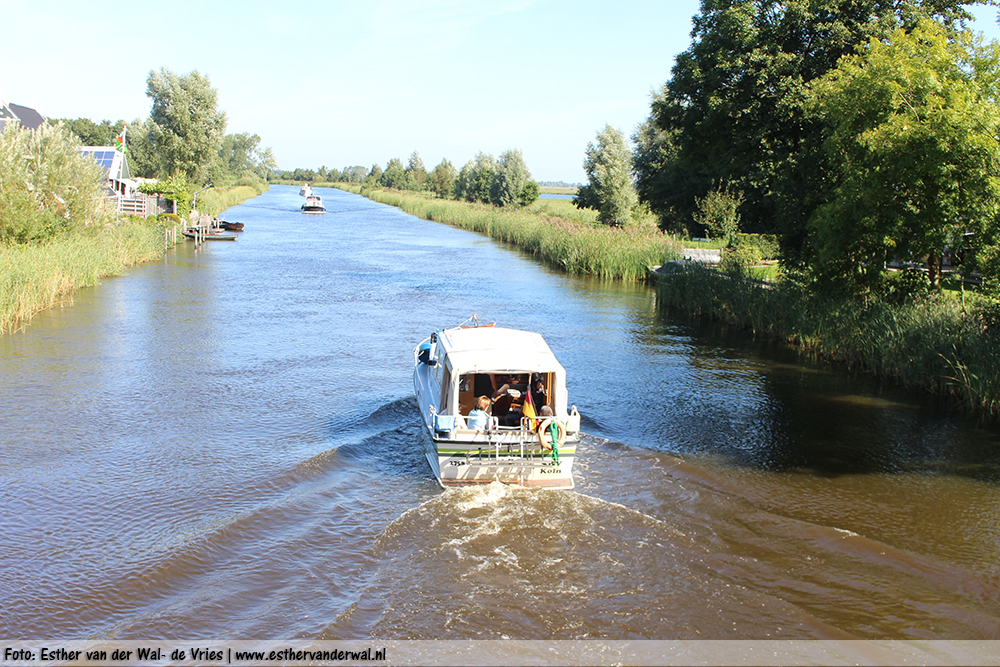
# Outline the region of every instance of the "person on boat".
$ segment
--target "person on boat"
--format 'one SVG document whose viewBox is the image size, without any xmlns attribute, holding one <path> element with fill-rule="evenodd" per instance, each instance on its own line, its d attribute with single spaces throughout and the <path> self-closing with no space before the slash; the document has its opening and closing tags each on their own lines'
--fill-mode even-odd
<svg viewBox="0 0 1000 667">
<path fill-rule="evenodd" d="M 504 382 L 496 391 L 493 396 L 494 404 L 494 413 L 506 426 L 515 426 L 519 424 L 522 415 L 520 403 L 515 403 L 527 390 L 529 385 L 528 376 L 510 375 L 504 378 Z"/>
<path fill-rule="evenodd" d="M 533 404 L 537 409 L 541 406 L 547 406 L 548 400 L 544 381 L 540 378 L 535 378 L 534 387 L 531 391 Z"/>
<path fill-rule="evenodd" d="M 469 412 L 467 423 L 468 429 L 479 430 L 485 430 L 489 417 L 488 411 L 491 404 L 490 397 L 483 395 L 476 398 L 475 408 Z"/>
</svg>

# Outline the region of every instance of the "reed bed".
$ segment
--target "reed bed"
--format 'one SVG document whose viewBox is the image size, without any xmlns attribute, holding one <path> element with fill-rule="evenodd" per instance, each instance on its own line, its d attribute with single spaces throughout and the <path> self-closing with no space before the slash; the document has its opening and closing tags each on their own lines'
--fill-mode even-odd
<svg viewBox="0 0 1000 667">
<path fill-rule="evenodd" d="M 697 265 L 665 276 L 658 285 L 661 305 L 679 307 L 693 314 L 706 315 L 795 345 L 806 352 L 875 374 L 895 379 L 902 385 L 956 397 L 970 411 L 995 419 L 1000 417 L 1000 320 L 997 303 L 982 299 L 969 309 L 956 300 L 938 294 L 897 305 L 884 301 L 860 302 L 856 299 L 820 297 L 787 280 L 768 285 L 739 272 L 723 274 Z"/>
<path fill-rule="evenodd" d="M 164 230 L 161 226 L 135 222 L 129 222 L 110 227 L 99 233 L 83 233 L 60 237 L 42 245 L 26 244 L 22 245 L 0 246 L 0 333 L 10 332 L 25 324 L 38 312 L 66 299 L 77 289 L 98 284 L 103 277 L 119 275 L 133 265 L 162 257 L 164 252 Z"/>
<path fill-rule="evenodd" d="M 265 181 L 254 179 L 241 179 L 232 184 L 207 190 L 198 196 L 197 206 L 201 213 L 216 216 L 229 208 L 261 194 L 268 189 L 268 185 Z"/>
<path fill-rule="evenodd" d="M 560 216 L 523 209 L 507 209 L 485 205 L 433 198 L 416 194 L 339 185 L 340 188 L 361 194 L 375 201 L 395 206 L 416 217 L 484 234 L 492 238 L 515 246 L 561 268 L 568 273 L 592 275 L 604 278 L 637 281 L 646 280 L 651 268 L 681 256 L 679 244 L 656 229 L 613 228 L 586 223 Z"/>
</svg>

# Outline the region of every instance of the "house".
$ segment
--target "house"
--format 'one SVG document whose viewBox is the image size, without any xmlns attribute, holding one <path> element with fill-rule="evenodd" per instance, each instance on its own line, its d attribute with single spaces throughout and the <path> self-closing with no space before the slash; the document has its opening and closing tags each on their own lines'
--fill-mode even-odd
<svg viewBox="0 0 1000 667">
<path fill-rule="evenodd" d="M 164 212 L 175 212 L 177 206 L 172 202 L 154 195 L 141 194 L 138 190 L 139 180 L 132 179 L 125 150 L 124 129 L 118 140 L 118 146 L 81 146 L 81 154 L 94 160 L 103 168 L 108 190 L 108 198 L 118 213 L 145 217 Z"/>
<path fill-rule="evenodd" d="M 92 158 L 103 168 L 108 188 L 116 195 L 124 197 L 134 197 L 137 184 L 131 177 L 126 154 L 112 146 L 85 146 L 80 149 L 82 155 Z"/>
<path fill-rule="evenodd" d="M 46 123 L 45 118 L 38 112 L 34 109 L 0 100 L 0 131 L 9 123 L 17 123 L 29 129 L 36 129 Z"/>
</svg>

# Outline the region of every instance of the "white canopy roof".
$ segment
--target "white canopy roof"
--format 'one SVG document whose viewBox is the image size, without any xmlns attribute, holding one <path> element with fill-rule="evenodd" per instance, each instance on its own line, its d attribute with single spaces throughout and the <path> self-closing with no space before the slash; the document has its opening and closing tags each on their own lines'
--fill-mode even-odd
<svg viewBox="0 0 1000 667">
<path fill-rule="evenodd" d="M 562 374 L 564 370 L 541 335 L 533 332 L 493 327 L 463 328 L 446 329 L 438 334 L 440 349 L 437 356 L 446 359 L 453 373 L 498 372 L 558 372 Z"/>
</svg>

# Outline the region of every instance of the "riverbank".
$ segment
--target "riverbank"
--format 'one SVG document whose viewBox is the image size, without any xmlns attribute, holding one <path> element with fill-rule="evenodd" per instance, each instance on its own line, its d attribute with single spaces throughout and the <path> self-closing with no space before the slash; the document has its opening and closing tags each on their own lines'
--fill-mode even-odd
<svg viewBox="0 0 1000 667">
<path fill-rule="evenodd" d="M 574 216 L 555 214 L 552 208 L 557 200 L 545 200 L 534 210 L 530 208 L 509 210 L 492 206 L 434 198 L 419 194 L 372 188 L 340 183 L 336 187 L 400 209 L 416 217 L 484 234 L 492 238 L 515 246 L 561 268 L 568 273 L 631 281 L 647 280 L 651 268 L 682 257 L 680 244 L 654 227 L 630 228 L 613 228 L 587 221 L 594 218 L 593 212 L 584 211 Z"/>
<path fill-rule="evenodd" d="M 992 300 L 979 299 L 969 304 L 948 295 L 934 294 L 893 304 L 885 299 L 863 303 L 855 299 L 817 296 L 788 280 L 767 284 L 745 273 L 723 273 L 696 264 L 662 275 L 656 280 L 660 307 L 681 309 L 693 315 L 710 317 L 787 343 L 810 354 L 897 381 L 902 386 L 955 397 L 967 410 L 991 419 L 1000 418 L 1000 306 Z"/>
<path fill-rule="evenodd" d="M 162 258 L 165 250 L 164 227 L 160 225 L 129 220 L 96 233 L 81 233 L 62 237 L 41 245 L 25 244 L 0 247 L 0 333 L 9 333 L 27 324 L 35 314 L 65 300 L 79 289 L 96 285 L 103 278 L 122 274 L 128 268 L 137 264 Z"/>
<path fill-rule="evenodd" d="M 66 234 L 43 244 L 14 244 L 0 247 L 0 334 L 12 332 L 26 325 L 35 314 L 70 298 L 77 290 L 96 285 L 104 278 L 121 275 L 131 266 L 161 259 L 166 251 L 165 228 L 175 225 L 170 220 L 162 224 L 153 219 L 145 221 L 128 217 L 115 222 L 109 218 L 101 223 L 99 232 L 91 229 Z M 227 188 L 219 188 L 209 196 L 199 198 L 198 205 L 201 212 L 216 215 L 228 208 L 260 194 L 267 189 L 266 182 L 260 188 L 246 183 Z"/>
<path fill-rule="evenodd" d="M 230 186 L 213 188 L 205 191 L 198 198 L 198 208 L 201 213 L 213 216 L 217 216 L 227 209 L 242 203 L 267 191 L 269 187 L 268 182 L 253 178 L 244 178 L 237 181 Z"/>
</svg>

